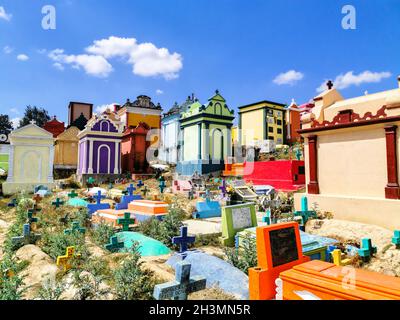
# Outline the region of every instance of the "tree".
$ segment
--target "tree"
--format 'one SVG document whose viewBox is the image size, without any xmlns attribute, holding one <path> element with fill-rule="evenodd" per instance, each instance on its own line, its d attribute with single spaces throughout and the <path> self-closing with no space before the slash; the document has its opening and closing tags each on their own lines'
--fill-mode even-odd
<svg viewBox="0 0 400 320">
<path fill-rule="evenodd" d="M 20 120 L 19 127 L 19 128 L 28 125 L 33 120 L 35 120 L 37 126 L 41 127 L 45 126 L 43 125 L 50 120 L 47 110 L 33 106 L 28 105 L 25 110 L 24 117 Z"/>
<path fill-rule="evenodd" d="M 13 125 L 9 118 L 9 116 L 4 114 L 0 114 L 0 133 L 9 135 L 8 134 L 13 130 Z"/>
</svg>

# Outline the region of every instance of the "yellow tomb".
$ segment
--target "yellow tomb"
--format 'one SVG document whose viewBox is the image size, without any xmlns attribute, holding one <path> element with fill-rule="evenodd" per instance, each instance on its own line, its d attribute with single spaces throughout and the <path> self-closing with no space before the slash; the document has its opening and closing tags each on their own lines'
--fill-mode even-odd
<svg viewBox="0 0 400 320">
<path fill-rule="evenodd" d="M 80 131 L 77 127 L 72 126 L 58 136 L 55 140 L 55 152 L 54 165 L 55 169 L 76 169 L 78 160 L 78 134 Z"/>
</svg>

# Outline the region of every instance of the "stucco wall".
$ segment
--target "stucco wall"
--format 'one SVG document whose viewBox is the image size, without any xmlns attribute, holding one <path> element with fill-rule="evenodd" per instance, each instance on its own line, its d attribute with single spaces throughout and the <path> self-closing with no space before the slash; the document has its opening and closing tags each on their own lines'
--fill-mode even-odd
<svg viewBox="0 0 400 320">
<path fill-rule="evenodd" d="M 184 142 L 184 161 L 189 161 L 196 160 L 198 159 L 199 147 L 199 140 L 198 125 L 188 127 L 184 128 L 183 136 Z"/>
<path fill-rule="evenodd" d="M 256 140 L 264 140 L 264 121 L 266 121 L 263 116 L 263 111 L 261 108 L 260 110 L 256 110 L 248 112 L 241 114 L 241 126 L 242 144 L 246 145 L 251 143 L 251 141 Z"/>
</svg>

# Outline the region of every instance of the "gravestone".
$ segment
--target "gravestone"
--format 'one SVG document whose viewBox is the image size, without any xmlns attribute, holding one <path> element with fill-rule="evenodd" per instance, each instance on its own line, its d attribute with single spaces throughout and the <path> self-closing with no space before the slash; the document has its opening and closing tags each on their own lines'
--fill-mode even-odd
<svg viewBox="0 0 400 320">
<path fill-rule="evenodd" d="M 222 236 L 220 239 L 221 243 L 225 246 L 229 246 L 233 247 L 235 244 L 235 237 L 237 233 L 245 229 L 255 227 L 257 226 L 257 220 L 255 207 L 255 203 L 248 203 L 231 206 L 227 206 L 222 208 Z"/>
<path fill-rule="evenodd" d="M 203 219 L 216 217 L 220 217 L 221 215 L 221 207 L 219 201 L 213 201 L 208 198 L 207 197 L 206 201 L 198 201 L 196 204 L 196 212 L 193 213 L 193 218 L 198 219 Z"/>
<path fill-rule="evenodd" d="M 133 193 L 136 189 L 132 183 L 126 190 L 126 194 L 123 196 L 122 197 L 120 203 L 116 204 L 115 209 L 118 210 L 124 210 L 128 209 L 128 207 L 129 203 L 135 200 L 140 200 L 143 198 L 139 195 L 136 195 Z"/>
<path fill-rule="evenodd" d="M 8 207 L 12 208 L 17 206 L 17 199 L 13 198 L 7 205 Z"/>
<path fill-rule="evenodd" d="M 115 253 L 113 252 L 118 252 L 120 248 L 121 249 L 124 248 L 124 242 L 119 242 L 118 237 L 116 236 L 114 236 L 110 238 L 110 243 L 105 245 L 105 249 L 109 251 Z"/>
<path fill-rule="evenodd" d="M 117 219 L 117 223 L 118 225 L 122 225 L 122 229 L 124 232 L 129 230 L 130 225 L 135 223 L 135 219 L 131 218 L 131 213 L 127 212 L 125 213 L 124 214 L 124 218 L 121 218 Z"/>
<path fill-rule="evenodd" d="M 315 211 L 313 210 L 309 210 L 308 207 L 308 200 L 306 196 L 303 196 L 301 200 L 301 210 L 294 213 L 294 216 L 301 216 L 302 220 L 302 226 L 304 226 L 306 225 L 308 220 L 312 218 L 317 218 L 317 215 Z"/>
<path fill-rule="evenodd" d="M 144 184 L 142 180 L 139 180 L 137 184 L 138 189 L 139 188 L 141 188 L 145 185 Z"/>
<path fill-rule="evenodd" d="M 99 210 L 108 209 L 110 209 L 110 204 L 108 203 L 101 203 L 101 200 L 105 198 L 102 194 L 100 189 L 97 193 L 97 195 L 92 198 L 96 199 L 96 203 L 94 204 L 88 204 L 87 207 L 89 216 L 91 217 L 91 215 L 95 212 Z"/>
<path fill-rule="evenodd" d="M 76 190 L 72 190 L 71 193 L 68 194 L 68 197 L 71 199 L 73 199 L 79 196 L 78 195 L 75 191 Z"/>
<path fill-rule="evenodd" d="M 172 243 L 176 245 L 179 245 L 180 247 L 179 253 L 181 254 L 185 254 L 187 252 L 188 248 L 188 246 L 187 245 L 195 242 L 195 237 L 193 236 L 188 236 L 188 230 L 187 226 L 182 226 L 180 229 L 180 236 L 173 237 L 172 239 Z"/>
<path fill-rule="evenodd" d="M 303 251 L 301 242 L 299 226 L 296 222 L 285 223 L 262 227 L 258 227 L 256 230 L 257 256 L 259 265 L 255 268 L 249 268 L 250 300 L 270 300 L 274 298 L 276 289 L 275 282 L 281 272 L 288 270 L 297 265 L 301 264 L 310 260 L 310 258 L 303 255 Z"/>
<path fill-rule="evenodd" d="M 202 277 L 198 276 L 190 277 L 191 268 L 191 264 L 185 261 L 177 262 L 176 268 L 176 272 L 175 281 L 157 285 L 155 286 L 153 296 L 157 300 L 167 300 L 171 299 L 176 300 L 187 300 L 188 294 L 202 290 L 206 289 L 206 279 Z"/>
<path fill-rule="evenodd" d="M 395 230 L 394 232 L 394 236 L 392 238 L 392 245 L 393 243 L 396 247 L 396 249 L 400 249 L 400 230 Z"/>
<path fill-rule="evenodd" d="M 34 212 L 34 210 L 30 209 L 29 211 L 28 209 L 27 216 L 27 220 L 29 225 L 33 224 L 31 223 L 36 223 L 38 222 L 38 218 L 34 217 L 33 218 Z"/>
<path fill-rule="evenodd" d="M 69 247 L 67 247 L 66 252 L 66 254 L 62 256 L 58 256 L 57 258 L 56 265 L 58 266 L 62 266 L 64 271 L 65 272 L 71 269 L 71 260 L 74 258 L 75 254 L 75 247 L 73 246 Z"/>
<path fill-rule="evenodd" d="M 80 227 L 80 225 L 78 221 L 74 221 L 73 223 L 72 221 L 72 225 L 71 229 L 66 229 L 64 230 L 64 234 L 69 235 L 76 233 L 79 233 L 77 232 L 84 234 L 86 233 L 86 228 L 85 228 Z"/>
<path fill-rule="evenodd" d="M 372 246 L 372 240 L 369 238 L 363 238 L 361 242 L 361 248 L 357 250 L 360 257 L 361 257 L 364 262 L 368 262 L 375 253 L 376 255 L 377 249 L 375 246 Z"/>
<path fill-rule="evenodd" d="M 21 236 L 11 238 L 12 244 L 15 246 L 33 244 L 35 244 L 37 240 L 41 239 L 41 235 L 32 233 L 31 232 L 30 224 L 24 224 L 23 229 L 23 235 Z"/>
<path fill-rule="evenodd" d="M 331 252 L 333 263 L 338 266 L 345 266 L 351 264 L 351 259 L 346 259 L 345 260 L 344 255 L 340 249 L 335 249 Z"/>
<path fill-rule="evenodd" d="M 54 208 L 58 208 L 64 204 L 64 200 L 63 202 L 60 198 L 57 197 L 55 201 L 52 202 L 52 205 L 56 207 Z"/>
</svg>

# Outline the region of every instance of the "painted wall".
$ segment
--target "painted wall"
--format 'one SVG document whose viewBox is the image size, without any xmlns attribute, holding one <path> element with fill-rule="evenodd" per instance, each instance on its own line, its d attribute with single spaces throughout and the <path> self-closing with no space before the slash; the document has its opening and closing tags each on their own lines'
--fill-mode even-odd
<svg viewBox="0 0 400 320">
<path fill-rule="evenodd" d="M 77 166 L 78 160 L 78 143 L 79 141 L 77 136 L 79 132 L 79 129 L 75 127 L 71 127 L 56 138 L 55 149 L 55 157 L 54 164 L 57 166 Z"/>
<path fill-rule="evenodd" d="M 139 125 L 140 121 L 145 123 L 152 128 L 160 128 L 160 119 L 161 119 L 159 115 L 140 114 L 136 113 L 128 113 L 127 116 L 127 127 L 131 126 L 135 127 Z"/>
<path fill-rule="evenodd" d="M 196 160 L 198 159 L 199 147 L 198 149 L 199 142 L 198 125 L 193 125 L 195 126 L 191 126 L 184 128 L 183 132 L 184 148 L 184 160 L 187 161 L 191 161 Z"/>
<path fill-rule="evenodd" d="M 264 140 L 264 127 L 263 114 L 264 114 L 262 109 L 252 111 L 241 114 L 241 140 L 243 145 L 248 145 L 254 140 Z"/>
<path fill-rule="evenodd" d="M 226 126 L 221 125 L 211 124 L 209 128 L 209 144 L 210 148 L 209 153 L 212 159 L 220 160 L 224 160 L 228 155 L 228 146 L 230 142 L 229 131 Z"/>
<path fill-rule="evenodd" d="M 160 153 L 160 159 L 169 163 L 177 163 L 178 157 L 178 148 L 180 127 L 179 120 L 179 115 L 176 116 L 166 121 L 163 120 L 162 125 L 161 136 L 162 134 L 163 147 Z"/>
</svg>

